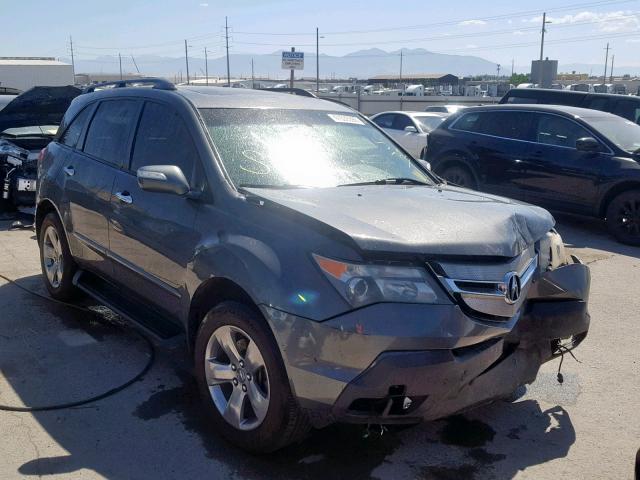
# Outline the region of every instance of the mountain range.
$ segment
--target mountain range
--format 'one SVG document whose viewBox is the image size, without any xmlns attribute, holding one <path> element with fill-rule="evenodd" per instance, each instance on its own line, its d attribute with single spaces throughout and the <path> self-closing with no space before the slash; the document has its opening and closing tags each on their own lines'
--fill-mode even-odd
<svg viewBox="0 0 640 480">
<path fill-rule="evenodd" d="M 497 71 L 497 64 L 483 58 L 472 55 L 455 55 L 436 53 L 423 49 L 403 49 L 389 52 L 379 49 L 374 48 L 354 52 L 341 56 L 320 54 L 320 78 L 370 78 L 376 75 L 387 74 L 399 74 L 402 53 L 402 70 L 405 74 L 428 73 L 450 73 L 458 76 L 495 75 Z M 289 72 L 281 69 L 281 50 L 268 54 L 232 53 L 230 57 L 231 77 L 250 77 L 252 59 L 256 77 L 285 79 Z M 135 62 L 130 55 L 122 55 L 123 73 L 135 73 L 138 69 L 143 75 L 154 76 L 162 76 L 172 79 L 182 74 L 186 80 L 186 67 L 184 57 L 174 57 L 150 55 L 135 56 Z M 76 73 L 117 73 L 119 69 L 118 56 L 99 56 L 92 59 L 76 59 Z M 597 74 L 604 70 L 604 65 L 574 64 L 560 65 L 559 69 L 562 73 L 574 71 Z M 305 71 L 296 71 L 296 77 L 316 77 L 316 59 L 315 52 L 305 52 Z M 208 59 L 209 76 L 226 76 L 226 57 Z M 204 76 L 205 68 L 205 61 L 203 57 L 189 56 L 190 75 Z M 640 67 L 616 67 L 616 74 L 626 73 L 635 74 L 640 73 Z M 516 67 L 516 72 L 527 72 L 531 69 L 527 66 Z M 502 65 L 502 74 L 510 73 L 511 65 Z M 62 58 L 64 62 L 70 58 Z"/>
</svg>

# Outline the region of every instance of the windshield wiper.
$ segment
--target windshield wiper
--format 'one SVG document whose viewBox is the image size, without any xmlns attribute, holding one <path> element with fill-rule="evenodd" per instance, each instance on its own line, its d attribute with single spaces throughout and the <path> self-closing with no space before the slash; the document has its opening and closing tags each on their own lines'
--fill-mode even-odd
<svg viewBox="0 0 640 480">
<path fill-rule="evenodd" d="M 431 184 L 412 178 L 399 177 L 397 178 L 389 178 L 370 181 L 353 183 L 338 185 L 339 186 L 353 186 L 376 185 L 399 185 L 403 184 L 418 185 L 422 185 L 427 186 Z"/>
<path fill-rule="evenodd" d="M 296 185 L 282 184 L 278 185 L 272 184 L 240 184 L 238 188 L 249 188 L 280 189 L 292 189 L 309 188 L 308 186 L 300 185 Z"/>
</svg>

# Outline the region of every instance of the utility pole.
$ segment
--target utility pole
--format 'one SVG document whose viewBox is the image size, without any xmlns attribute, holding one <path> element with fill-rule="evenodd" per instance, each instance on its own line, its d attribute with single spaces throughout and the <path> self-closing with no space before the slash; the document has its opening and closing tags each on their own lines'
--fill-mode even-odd
<svg viewBox="0 0 640 480">
<path fill-rule="evenodd" d="M 119 61 L 119 72 L 120 80 L 123 80 L 122 69 L 122 63 L 120 51 L 118 55 Z"/>
<path fill-rule="evenodd" d="M 252 85 L 252 89 L 255 89 L 255 84 L 254 67 L 254 60 L 252 57 L 251 62 L 251 71 Z"/>
<path fill-rule="evenodd" d="M 497 75 L 496 79 L 498 82 L 500 75 L 501 65 L 499 64 L 497 64 Z"/>
<path fill-rule="evenodd" d="M 611 65 L 610 70 L 610 82 L 608 83 L 613 83 L 613 69 L 614 65 L 615 55 L 612 55 Z"/>
<path fill-rule="evenodd" d="M 230 71 L 229 50 L 229 45 L 228 24 L 228 20 L 226 16 L 225 17 L 225 29 L 226 49 L 226 53 L 227 75 L 227 86 L 229 87 L 231 86 L 230 79 Z"/>
<path fill-rule="evenodd" d="M 541 61 L 543 60 L 544 42 L 545 35 L 546 31 L 546 24 L 551 23 L 546 21 L 546 12 L 544 12 L 543 15 L 541 37 L 540 57 L 539 60 Z"/>
<path fill-rule="evenodd" d="M 74 52 L 73 45 L 72 36 L 70 36 L 70 46 L 71 56 L 72 66 L 72 70 L 74 82 L 75 85 L 75 69 Z"/>
<path fill-rule="evenodd" d="M 188 50 L 187 40 L 185 38 L 184 42 L 185 48 L 185 53 L 186 71 L 186 75 L 187 85 L 191 84 L 190 83 L 189 70 Z"/>
<path fill-rule="evenodd" d="M 208 79 L 208 60 L 207 47 L 204 48 L 205 60 L 205 75 L 206 79 L 205 82 L 208 87 L 209 82 Z"/>
<path fill-rule="evenodd" d="M 294 87 L 294 69 L 291 69 L 290 72 L 290 88 L 293 89 Z M 295 47 L 291 47 L 291 52 L 295 52 Z"/>
<path fill-rule="evenodd" d="M 319 30 L 317 26 L 316 31 L 316 94 L 320 93 L 319 92 Z"/>
<path fill-rule="evenodd" d="M 609 43 L 607 43 L 606 49 L 604 73 L 603 82 L 603 84 L 606 84 L 607 73 L 608 63 L 608 55 L 610 47 L 609 48 Z"/>
<path fill-rule="evenodd" d="M 400 53 L 400 61 L 399 80 L 403 92 L 404 94 L 404 87 L 402 84 L 403 63 L 403 51 L 401 48 Z"/>
<path fill-rule="evenodd" d="M 132 55 L 131 54 L 131 58 L 138 74 L 140 73 L 140 71 L 135 60 L 134 56 Z"/>
<path fill-rule="evenodd" d="M 515 61 L 512 57 L 511 70 L 511 77 L 513 77 L 514 73 L 514 65 Z"/>
</svg>

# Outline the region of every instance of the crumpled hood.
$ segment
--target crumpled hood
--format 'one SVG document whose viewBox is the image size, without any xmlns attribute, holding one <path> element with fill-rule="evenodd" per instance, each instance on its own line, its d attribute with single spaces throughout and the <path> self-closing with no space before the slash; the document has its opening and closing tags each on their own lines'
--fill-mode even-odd
<svg viewBox="0 0 640 480">
<path fill-rule="evenodd" d="M 60 87 L 34 87 L 15 98 L 0 111 L 0 132 L 10 128 L 50 125 L 59 125 L 72 100 L 81 94 L 81 89 L 71 86 L 64 86 Z"/>
<path fill-rule="evenodd" d="M 352 238 L 362 250 L 439 255 L 491 256 L 514 257 L 554 227 L 554 218 L 544 209 L 504 198 L 450 186 L 442 188 L 419 186 L 372 185 L 328 188 L 288 189 L 246 189 L 253 194 L 306 215 L 345 233 Z"/>
</svg>

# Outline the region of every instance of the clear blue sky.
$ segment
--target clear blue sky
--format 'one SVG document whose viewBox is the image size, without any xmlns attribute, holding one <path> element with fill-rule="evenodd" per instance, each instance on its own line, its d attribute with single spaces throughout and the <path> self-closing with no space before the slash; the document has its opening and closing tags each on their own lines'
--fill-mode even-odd
<svg viewBox="0 0 640 480">
<path fill-rule="evenodd" d="M 617 65 L 640 66 L 640 0 L 625 1 L 543 0 L 532 2 L 460 0 L 447 1 L 371 0 L 360 2 L 340 0 L 299 1 L 235 0 L 222 2 L 211 0 L 163 0 L 147 1 L 125 0 L 92 1 L 68 0 L 60 1 L 0 0 L 3 23 L 0 32 L 0 56 L 68 56 L 68 37 L 72 34 L 79 58 L 90 58 L 103 54 L 154 54 L 178 57 L 184 53 L 183 39 L 188 37 L 194 56 L 206 46 L 212 51 L 211 56 L 222 56 L 224 15 L 229 16 L 232 52 L 268 53 L 293 45 L 304 51 L 313 51 L 315 47 L 302 45 L 315 43 L 315 27 L 321 30 L 321 53 L 338 55 L 373 47 L 389 50 L 419 47 L 442 53 L 474 54 L 509 66 L 513 57 L 517 65 L 526 65 L 539 54 L 540 14 L 545 9 L 553 22 L 548 28 L 545 56 L 558 59 L 563 63 L 603 63 L 605 43 L 611 42 Z M 304 33 L 308 35 L 265 35 L 261 33 Z M 328 33 L 381 30 L 368 33 Z"/>
</svg>

